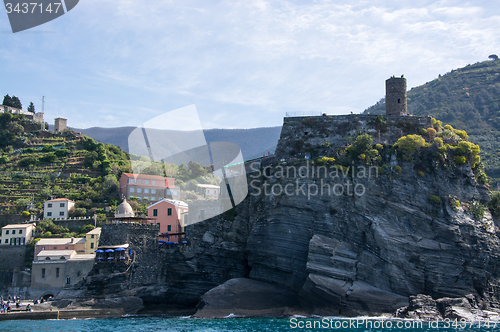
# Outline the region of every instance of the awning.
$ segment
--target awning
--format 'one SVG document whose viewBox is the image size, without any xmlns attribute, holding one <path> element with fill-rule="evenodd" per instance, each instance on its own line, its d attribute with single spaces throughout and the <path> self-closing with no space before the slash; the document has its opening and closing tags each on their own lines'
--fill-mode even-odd
<svg viewBox="0 0 500 332">
<path fill-rule="evenodd" d="M 127 249 L 123 248 L 119 248 L 115 249 L 115 251 L 124 251 Z"/>
<path fill-rule="evenodd" d="M 97 253 L 103 253 L 104 251 L 99 249 L 94 251 Z"/>
<path fill-rule="evenodd" d="M 110 253 L 115 251 L 112 249 L 108 249 L 104 251 L 107 253 Z"/>
</svg>

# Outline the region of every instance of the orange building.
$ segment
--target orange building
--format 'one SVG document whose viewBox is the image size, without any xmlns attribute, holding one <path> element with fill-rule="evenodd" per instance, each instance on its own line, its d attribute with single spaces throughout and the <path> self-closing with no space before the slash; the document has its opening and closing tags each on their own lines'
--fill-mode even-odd
<svg viewBox="0 0 500 332">
<path fill-rule="evenodd" d="M 147 224 L 158 223 L 160 226 L 160 240 L 164 240 L 170 242 L 178 243 L 181 238 L 181 234 L 178 233 L 184 233 L 184 227 L 181 227 L 181 224 L 184 224 L 183 220 L 186 216 L 188 211 L 188 204 L 182 201 L 166 199 L 163 199 L 153 204 L 148 207 L 148 219 Z M 170 234 L 178 234 L 176 235 L 168 235 Z"/>
<path fill-rule="evenodd" d="M 175 178 L 167 178 L 162 176 L 138 174 L 127 173 L 123 173 L 120 179 L 120 192 L 128 199 L 135 197 L 144 202 L 154 202 L 171 196 L 170 190 L 175 187 Z"/>
</svg>

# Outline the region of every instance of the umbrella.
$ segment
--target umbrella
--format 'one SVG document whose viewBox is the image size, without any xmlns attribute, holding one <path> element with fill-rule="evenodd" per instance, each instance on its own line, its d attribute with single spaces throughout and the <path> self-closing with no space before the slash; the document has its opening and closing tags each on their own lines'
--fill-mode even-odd
<svg viewBox="0 0 500 332">
<path fill-rule="evenodd" d="M 115 249 L 115 251 L 124 251 L 127 249 L 122 248 L 119 248 Z"/>
<path fill-rule="evenodd" d="M 104 251 L 99 249 L 94 251 L 97 253 L 103 253 Z"/>
<path fill-rule="evenodd" d="M 157 241 L 160 243 L 167 243 L 167 241 L 161 240 Z"/>
<path fill-rule="evenodd" d="M 107 249 L 105 252 L 107 253 L 114 252 L 114 250 L 112 249 Z"/>
<path fill-rule="evenodd" d="M 120 257 L 119 259 L 121 260 L 125 260 L 125 257 Z"/>
<path fill-rule="evenodd" d="M 106 258 L 109 260 L 110 260 L 114 259 L 111 257 Z"/>
</svg>

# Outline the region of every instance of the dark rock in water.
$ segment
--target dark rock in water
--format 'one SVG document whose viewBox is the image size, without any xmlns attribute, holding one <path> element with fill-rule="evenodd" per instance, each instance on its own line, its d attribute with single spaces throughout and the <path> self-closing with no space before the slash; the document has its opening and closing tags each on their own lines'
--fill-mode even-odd
<svg viewBox="0 0 500 332">
<path fill-rule="evenodd" d="M 219 286 L 210 290 L 202 296 L 199 306 L 200 308 L 194 316 L 199 318 L 220 317 L 225 317 L 229 315 L 244 316 L 281 316 L 284 311 L 294 307 L 298 304 L 297 299 L 297 295 L 286 288 L 282 286 L 276 285 L 245 278 L 236 278 L 230 280 Z"/>
<path fill-rule="evenodd" d="M 426 295 L 420 294 L 416 296 L 410 296 L 409 301 L 409 306 L 401 308 L 396 311 L 396 316 L 402 318 L 418 319 L 425 320 L 434 320 L 441 317 L 440 313 L 436 305 L 436 301 L 431 298 L 433 297 Z"/>
</svg>

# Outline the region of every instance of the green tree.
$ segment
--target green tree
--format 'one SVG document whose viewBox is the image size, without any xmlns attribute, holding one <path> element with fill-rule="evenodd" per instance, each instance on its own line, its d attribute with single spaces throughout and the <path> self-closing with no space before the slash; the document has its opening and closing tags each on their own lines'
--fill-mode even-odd
<svg viewBox="0 0 500 332">
<path fill-rule="evenodd" d="M 499 57 L 495 54 L 492 54 L 488 56 L 488 58 L 493 60 L 494 61 L 498 60 Z"/>
<path fill-rule="evenodd" d="M 29 107 L 28 105 L 27 111 L 34 113 L 35 113 L 35 107 L 33 103 L 34 102 L 30 102 Z"/>
<path fill-rule="evenodd" d="M 12 99 L 9 95 L 8 93 L 7 95 L 5 95 L 3 100 L 2 105 L 9 106 L 13 107 L 12 103 Z"/>
<path fill-rule="evenodd" d="M 395 145 L 402 151 L 406 154 L 411 154 L 415 152 L 417 148 L 418 149 L 424 146 L 425 145 L 425 141 L 422 136 L 418 135 L 409 135 L 399 138 Z"/>
<path fill-rule="evenodd" d="M 10 106 L 20 109 L 22 109 L 22 105 L 21 102 L 18 97 L 17 97 L 13 95 L 12 98 L 12 105 Z"/>
</svg>

